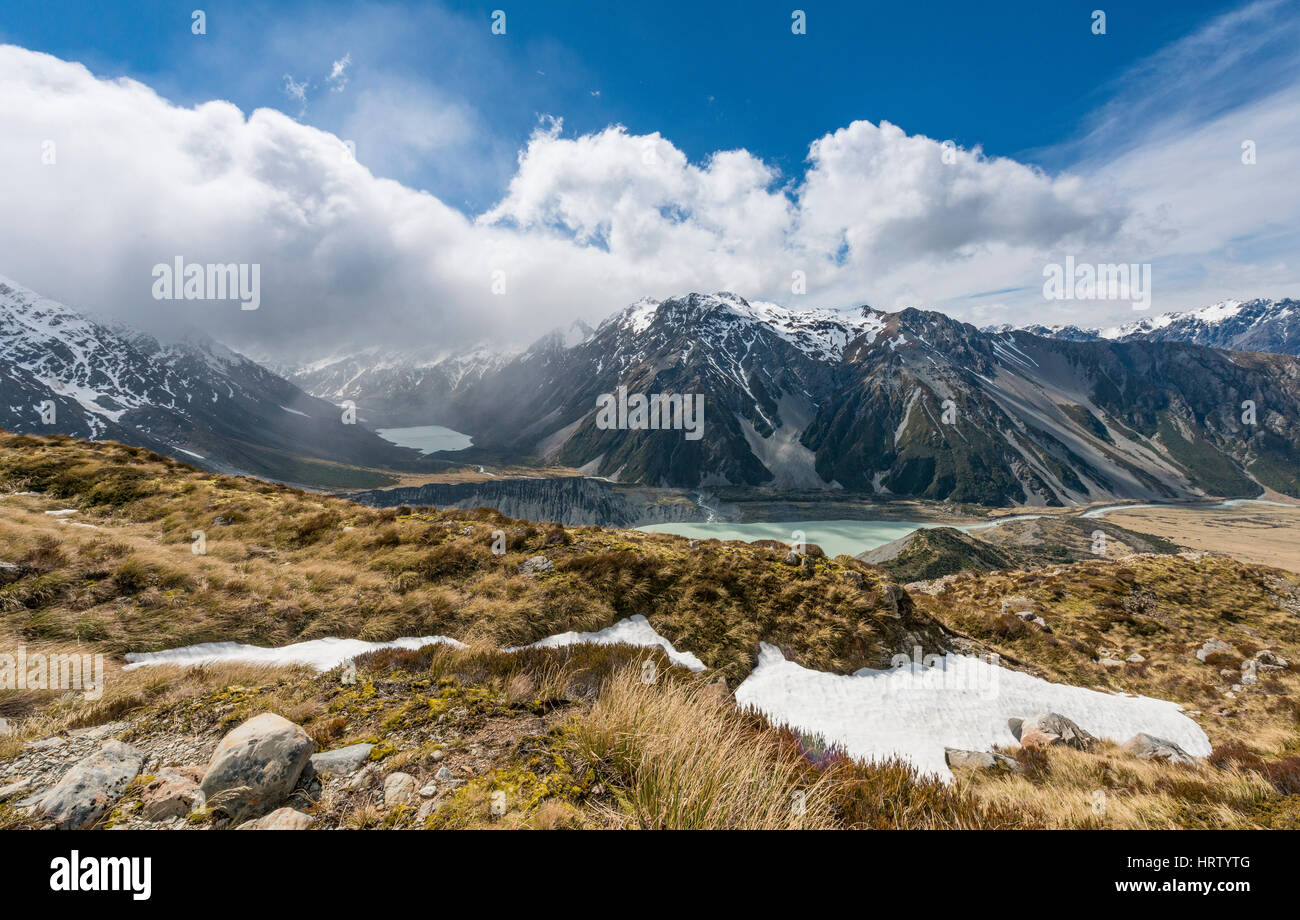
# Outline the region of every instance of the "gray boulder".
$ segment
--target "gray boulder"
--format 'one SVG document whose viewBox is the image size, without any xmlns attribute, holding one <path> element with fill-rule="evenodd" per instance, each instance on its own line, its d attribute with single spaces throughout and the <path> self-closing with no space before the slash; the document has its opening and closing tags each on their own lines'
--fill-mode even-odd
<svg viewBox="0 0 1300 920">
<path fill-rule="evenodd" d="M 374 745 L 366 743 L 359 743 L 349 746 L 315 754 L 310 759 L 311 765 L 316 773 L 340 776 L 349 776 L 362 767 L 368 760 Z"/>
<path fill-rule="evenodd" d="M 1197 760 L 1176 743 L 1140 732 L 1121 746 L 1123 750 L 1143 760 L 1159 759 L 1178 764 L 1196 765 Z"/>
<path fill-rule="evenodd" d="M 1233 647 L 1222 641 L 1217 639 L 1212 639 L 1205 642 L 1199 650 L 1195 653 L 1198 660 L 1205 664 L 1210 656 L 1217 654 L 1237 655 L 1237 651 Z"/>
<path fill-rule="evenodd" d="M 93 826 L 110 808 L 140 771 L 144 758 L 141 752 L 127 744 L 115 740 L 104 743 L 100 750 L 72 766 L 59 782 L 38 803 L 38 813 L 59 828 L 79 830 Z"/>
<path fill-rule="evenodd" d="M 201 784 L 201 789 L 209 809 L 226 814 L 236 822 L 261 815 L 279 806 L 292 791 L 316 746 L 301 727 L 273 713 L 263 713 L 248 720 L 227 734 L 217 746 Z"/>
<path fill-rule="evenodd" d="M 1060 714 L 1051 712 L 1034 715 L 1024 720 L 1017 726 L 1012 727 L 1013 735 L 1019 727 L 1018 738 L 1022 746 L 1048 746 L 1061 744 L 1081 750 L 1088 750 L 1095 744 L 1097 739 L 1068 718 Z"/>
<path fill-rule="evenodd" d="M 1265 649 L 1256 652 L 1252 659 L 1257 663 L 1256 668 L 1262 672 L 1277 672 L 1285 670 L 1290 666 L 1288 660 L 1270 650 Z"/>
</svg>

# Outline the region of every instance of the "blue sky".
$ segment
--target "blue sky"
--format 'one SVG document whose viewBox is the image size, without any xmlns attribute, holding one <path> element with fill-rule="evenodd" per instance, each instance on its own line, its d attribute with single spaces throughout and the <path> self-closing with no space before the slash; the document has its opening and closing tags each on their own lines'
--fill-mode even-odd
<svg viewBox="0 0 1300 920">
<path fill-rule="evenodd" d="M 636 135 L 659 131 L 696 162 L 716 151 L 743 147 L 791 175 L 799 172 L 810 140 L 858 119 L 891 121 L 908 131 L 1009 157 L 1061 167 L 1045 150 L 1072 138 L 1129 67 L 1235 4 L 1221 0 L 1137 0 L 1109 6 L 1106 36 L 1092 35 L 1090 16 L 1098 1 L 1002 0 L 998 3 L 805 3 L 807 34 L 791 34 L 792 1 L 732 0 L 611 4 L 587 1 L 378 5 L 331 2 L 50 2 L 10 5 L 0 24 L 0 39 L 84 63 L 101 76 L 127 76 L 146 82 L 180 105 L 225 98 L 247 111 L 266 105 L 345 135 L 350 101 L 324 84 L 333 62 L 350 54 L 353 87 L 369 75 L 401 75 L 475 108 L 486 134 L 474 146 L 493 155 L 488 170 L 476 154 L 470 168 L 448 168 L 429 156 L 403 161 L 379 158 L 376 171 L 429 190 L 466 210 L 481 211 L 496 201 L 512 171 L 513 161 L 542 114 L 563 117 L 567 131 L 587 133 L 617 122 Z M 196 40 L 187 28 L 197 3 L 207 14 L 207 36 Z M 284 93 L 284 74 L 308 85 L 306 107 Z M 489 33 L 494 9 L 506 11 L 506 35 Z"/>
<path fill-rule="evenodd" d="M 792 35 L 791 3 L 731 0 L 611 4 L 591 2 L 401 3 L 57 2 L 6 5 L 0 20 L 0 194 L 12 218 L 0 231 L 0 273 L 84 308 L 146 321 L 148 267 L 180 254 L 263 263 L 268 307 L 254 314 L 194 316 L 220 335 L 296 344 L 354 336 L 359 303 L 375 336 L 403 336 L 415 323 L 440 342 L 526 337 L 576 318 L 597 320 L 640 296 L 723 289 L 792 306 L 929 306 L 977 323 L 1039 321 L 1103 325 L 1133 318 L 1129 303 L 1045 302 L 1043 268 L 1066 259 L 1152 264 L 1156 313 L 1237 297 L 1295 295 L 1300 284 L 1300 7 L 1293 0 L 943 3 L 803 3 L 808 33 Z M 31 152 L 57 139 L 61 160 L 53 170 Z M 207 34 L 191 34 L 191 10 L 202 3 Z M 506 35 L 492 35 L 492 11 L 506 12 Z M 1259 145 L 1259 162 L 1244 166 L 1241 145 Z M 1092 30 L 1096 7 L 1107 13 L 1105 35 Z M 339 163 L 340 143 L 355 147 L 356 162 Z M 487 287 L 498 274 L 511 278 L 508 291 Z M 790 282 L 805 274 L 806 295 Z"/>
</svg>

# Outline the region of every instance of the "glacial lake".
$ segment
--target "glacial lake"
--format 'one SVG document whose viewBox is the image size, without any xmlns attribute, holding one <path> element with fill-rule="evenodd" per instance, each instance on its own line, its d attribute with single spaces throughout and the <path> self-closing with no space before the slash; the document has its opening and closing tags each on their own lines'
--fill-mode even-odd
<svg viewBox="0 0 1300 920">
<path fill-rule="evenodd" d="M 376 429 L 376 433 L 382 438 L 400 446 L 418 449 L 427 454 L 439 451 L 455 451 L 471 447 L 472 437 L 442 426 L 428 425 L 411 427 Z"/>
<path fill-rule="evenodd" d="M 980 531 L 1014 521 L 1035 519 L 1046 515 L 1031 513 L 1006 516 L 988 522 L 964 525 L 899 521 L 873 521 L 851 520 L 784 522 L 716 523 L 673 523 L 650 525 L 636 528 L 643 532 L 675 534 L 689 538 L 750 541 L 769 539 L 788 544 L 793 542 L 793 531 L 803 531 L 804 542 L 817 544 L 831 557 L 841 554 L 856 555 L 897 539 L 919 528 L 949 526 L 979 536 Z M 1132 504 L 1102 506 L 1083 513 L 1082 518 L 1099 518 L 1111 512 L 1156 507 L 1185 507 L 1204 512 L 1228 510 L 1247 504 L 1271 505 L 1289 507 L 1284 503 L 1255 499 L 1233 499 L 1209 506 Z"/>
<path fill-rule="evenodd" d="M 802 531 L 804 542 L 816 544 L 830 557 L 842 554 L 856 555 L 902 537 L 916 529 L 944 526 L 940 524 L 897 521 L 834 520 L 824 521 L 726 523 L 674 523 L 647 525 L 636 529 L 644 532 L 673 534 L 689 538 L 752 541 L 763 539 L 776 540 L 789 545 L 796 531 Z"/>
</svg>

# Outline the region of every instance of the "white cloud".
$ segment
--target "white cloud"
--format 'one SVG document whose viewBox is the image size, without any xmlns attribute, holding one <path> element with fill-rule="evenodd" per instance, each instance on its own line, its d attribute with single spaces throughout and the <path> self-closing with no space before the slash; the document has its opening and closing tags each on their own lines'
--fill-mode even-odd
<svg viewBox="0 0 1300 920">
<path fill-rule="evenodd" d="M 1042 265 L 1063 258 L 1156 263 L 1156 308 L 1182 307 L 1213 296 L 1289 293 L 1299 276 L 1293 253 L 1300 213 L 1300 90 L 1294 80 L 1219 109 L 1210 120 L 1148 118 L 1136 143 L 1098 143 L 1121 117 L 1112 110 L 1097 119 L 1075 172 L 1049 173 L 1013 160 L 953 149 L 888 123 L 858 121 L 813 141 L 803 175 L 787 176 L 745 150 L 721 151 L 696 164 L 662 134 L 634 135 L 618 125 L 583 136 L 565 136 L 559 120 L 545 120 L 528 141 L 499 203 L 476 217 L 371 171 L 399 172 L 484 143 L 485 128 L 467 105 L 426 85 L 368 72 L 341 135 L 356 143 L 356 162 L 338 137 L 263 108 L 246 115 L 225 101 L 179 108 L 136 81 L 97 79 L 81 65 L 11 46 L 0 46 L 0 190 L 7 216 L 0 224 L 0 273 L 72 304 L 148 324 L 191 322 L 235 343 L 257 341 L 265 351 L 337 349 L 378 340 L 406 344 L 525 340 L 578 316 L 595 320 L 641 296 L 724 289 L 794 305 L 934 305 L 973 320 L 1107 322 L 1106 314 L 1065 312 L 1041 299 Z M 180 255 L 187 260 L 262 264 L 262 308 L 255 312 L 150 299 L 151 267 Z M 1173 53 L 1155 72 L 1193 75 L 1183 57 Z M 1239 164 L 1241 138 L 1258 141 L 1258 165 Z M 791 272 L 806 272 L 808 295 L 790 296 Z M 59 145 L 56 165 L 41 163 L 41 144 L 48 139 Z M 504 272 L 507 294 L 491 293 L 493 272 Z M 350 53 L 336 63 L 337 84 L 349 73 Z"/>
<path fill-rule="evenodd" d="M 351 63 L 350 53 L 345 53 L 344 57 L 333 62 L 331 71 L 326 77 L 326 82 L 330 84 L 332 92 L 342 92 L 346 87 L 349 79 L 347 71 Z"/>
</svg>

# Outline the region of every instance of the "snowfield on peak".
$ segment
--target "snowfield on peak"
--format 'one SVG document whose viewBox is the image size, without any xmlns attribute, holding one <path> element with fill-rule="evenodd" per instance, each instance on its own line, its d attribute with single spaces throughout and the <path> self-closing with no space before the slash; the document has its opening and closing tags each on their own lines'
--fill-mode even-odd
<svg viewBox="0 0 1300 920">
<path fill-rule="evenodd" d="M 774 303 L 748 300 L 729 292 L 719 292 L 711 295 L 685 295 L 696 299 L 703 309 L 713 309 L 713 318 L 731 318 L 764 326 L 813 360 L 835 362 L 842 361 L 846 345 L 865 333 L 870 343 L 885 324 L 884 314 L 864 307 L 859 311 L 816 308 L 805 310 L 793 310 Z M 651 298 L 644 298 L 633 303 L 601 325 L 601 331 L 611 324 L 634 335 L 644 334 L 654 323 L 662 306 L 675 298 L 663 301 Z"/>
<path fill-rule="evenodd" d="M 1187 323 L 1196 322 L 1213 325 L 1237 316 L 1245 305 L 1243 301 L 1227 300 L 1191 311 L 1165 313 L 1149 319 L 1140 320 L 1101 330 L 1097 334 L 1102 338 L 1114 340 L 1166 328 L 1176 322 Z"/>
</svg>

